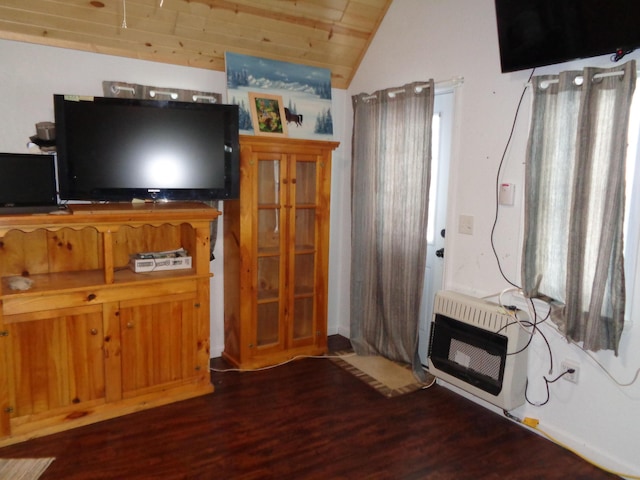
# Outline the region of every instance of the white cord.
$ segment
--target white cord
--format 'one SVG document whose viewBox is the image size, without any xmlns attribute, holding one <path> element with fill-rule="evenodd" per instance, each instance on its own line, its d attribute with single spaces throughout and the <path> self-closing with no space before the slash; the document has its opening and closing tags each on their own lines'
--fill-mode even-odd
<svg viewBox="0 0 640 480">
<path fill-rule="evenodd" d="M 509 287 L 504 289 L 498 293 L 483 297 L 482 299 L 492 298 L 498 296 L 498 303 L 503 310 L 504 314 L 512 316 L 517 323 L 525 332 L 531 336 L 535 335 L 535 329 L 530 326 L 526 325 L 517 317 L 516 312 L 512 310 L 505 307 L 502 298 L 505 293 L 511 292 L 515 292 L 520 295 L 524 297 L 522 290 L 518 287 Z M 530 304 L 525 299 L 525 303 L 527 307 L 528 312 L 531 323 L 535 323 L 531 320 L 535 318 L 535 313 L 531 309 Z"/>
<path fill-rule="evenodd" d="M 620 387 L 628 387 L 634 384 L 638 379 L 640 375 L 640 368 L 637 369 L 631 381 L 624 383 L 616 379 L 598 359 L 576 342 L 570 339 L 557 328 L 555 324 L 551 323 L 547 323 L 548 326 L 569 343 L 580 349 L 585 354 L 610 378 L 610 380 Z M 510 291 L 515 291 L 520 295 L 522 295 L 525 299 L 530 318 L 533 324 L 537 314 L 532 309 L 530 303 L 528 302 L 521 289 L 514 287 L 509 287 L 500 292 L 482 297 L 484 299 L 498 297 L 500 306 L 504 308 L 502 300 L 502 295 Z M 534 328 L 531 332 L 527 331 L 530 335 L 534 336 L 535 330 Z M 521 327 L 525 328 L 520 321 L 515 317 L 516 320 Z M 509 312 L 506 308 L 505 312 Z"/>
<path fill-rule="evenodd" d="M 579 344 L 573 340 L 569 338 L 558 329 L 555 324 L 551 323 L 548 326 L 555 332 L 570 344 L 576 347 L 580 350 L 594 362 L 610 379 L 613 382 L 620 387 L 628 387 L 633 385 L 637 381 L 640 374 L 640 368 L 636 369 L 635 373 L 631 381 L 625 383 L 621 382 L 615 378 L 599 360 L 589 351 L 584 348 Z"/>
<path fill-rule="evenodd" d="M 303 358 L 327 359 L 336 358 L 344 358 L 353 356 L 357 355 L 354 352 L 349 354 L 341 355 L 323 355 L 319 356 L 307 355 L 299 355 L 280 363 L 273 365 L 252 369 L 244 369 L 236 368 L 222 369 L 210 368 L 210 371 L 222 373 L 227 372 L 255 372 L 272 369 L 280 366 L 285 365 L 295 360 Z"/>
</svg>

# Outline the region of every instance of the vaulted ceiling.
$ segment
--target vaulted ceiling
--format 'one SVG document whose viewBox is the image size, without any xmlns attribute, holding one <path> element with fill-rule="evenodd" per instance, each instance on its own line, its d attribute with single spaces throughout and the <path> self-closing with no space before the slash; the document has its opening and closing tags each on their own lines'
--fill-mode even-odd
<svg viewBox="0 0 640 480">
<path fill-rule="evenodd" d="M 326 68 L 331 71 L 333 88 L 347 89 L 392 0 L 90 0 L 0 0 L 0 38 L 220 71 L 225 71 L 225 51 Z"/>
</svg>

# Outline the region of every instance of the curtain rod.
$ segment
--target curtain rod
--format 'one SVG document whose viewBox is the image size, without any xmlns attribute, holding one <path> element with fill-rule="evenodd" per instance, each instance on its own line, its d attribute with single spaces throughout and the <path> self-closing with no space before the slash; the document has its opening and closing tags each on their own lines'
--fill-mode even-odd
<svg viewBox="0 0 640 480">
<path fill-rule="evenodd" d="M 459 86 L 464 82 L 464 77 L 458 76 L 460 77 L 453 77 L 449 79 L 440 81 L 434 82 L 434 86 L 436 91 L 445 91 L 450 90 Z M 396 89 L 388 92 L 388 95 L 393 98 L 396 94 L 400 93 L 404 93 L 405 89 Z M 424 84 L 419 84 L 414 87 L 416 93 L 420 93 L 424 87 L 430 86 L 426 83 Z M 364 101 L 372 99 L 377 97 L 374 95 L 370 95 L 362 98 Z"/>
<path fill-rule="evenodd" d="M 453 89 L 463 84 L 464 82 L 464 77 L 460 76 L 456 76 L 446 80 L 437 81 L 434 86 L 436 90 L 444 91 Z"/>
<path fill-rule="evenodd" d="M 609 72 L 603 73 L 598 73 L 593 76 L 593 79 L 606 78 L 608 77 L 621 76 L 625 73 L 622 69 L 618 71 Z M 548 87 L 549 85 L 559 83 L 559 79 L 549 79 L 541 82 L 540 86 L 544 89 Z M 577 76 L 574 82 L 576 85 L 580 85 L 584 82 L 583 76 Z M 524 87 L 529 87 L 533 84 L 531 82 L 527 82 Z M 637 74 L 640 75 L 640 70 L 637 70 Z"/>
</svg>

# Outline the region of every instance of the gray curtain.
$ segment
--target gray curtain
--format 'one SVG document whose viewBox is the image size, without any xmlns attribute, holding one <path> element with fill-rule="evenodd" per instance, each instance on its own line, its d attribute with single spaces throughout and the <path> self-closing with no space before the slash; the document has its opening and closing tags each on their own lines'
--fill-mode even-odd
<svg viewBox="0 0 640 480">
<path fill-rule="evenodd" d="M 523 263 L 523 290 L 528 297 L 544 297 L 551 302 L 551 318 L 568 339 L 583 343 L 584 348 L 594 351 L 605 349 L 617 351 L 624 321 L 625 301 L 623 255 L 623 231 L 625 188 L 625 167 L 629 113 L 636 80 L 636 63 L 632 61 L 610 69 L 586 68 L 583 72 L 569 71 L 556 76 L 539 76 L 532 79 L 533 107 L 526 166 L 525 193 L 525 221 Z"/>
<path fill-rule="evenodd" d="M 417 377 L 424 380 L 418 352 L 418 320 L 426 258 L 426 236 L 431 157 L 431 123 L 433 114 L 434 92 L 433 80 L 352 97 L 354 115 L 352 163 L 351 304 L 351 342 L 358 355 L 380 355 L 390 359 L 411 364 Z"/>
</svg>

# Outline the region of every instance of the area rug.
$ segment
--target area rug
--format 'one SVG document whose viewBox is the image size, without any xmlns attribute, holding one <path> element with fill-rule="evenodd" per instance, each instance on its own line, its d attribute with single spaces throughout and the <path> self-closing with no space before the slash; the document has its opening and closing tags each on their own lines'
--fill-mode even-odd
<svg viewBox="0 0 640 480">
<path fill-rule="evenodd" d="M 395 397 L 427 388 L 433 384 L 435 379 L 432 375 L 428 374 L 424 383 L 417 380 L 412 371 L 410 365 L 392 361 L 380 356 L 362 356 L 354 354 L 353 351 L 334 352 L 333 361 L 339 366 L 367 384 L 386 397 Z"/>
<path fill-rule="evenodd" d="M 56 458 L 21 458 L 19 459 L 0 459 L 0 479 L 23 480 L 37 480 L 53 461 Z"/>
</svg>

